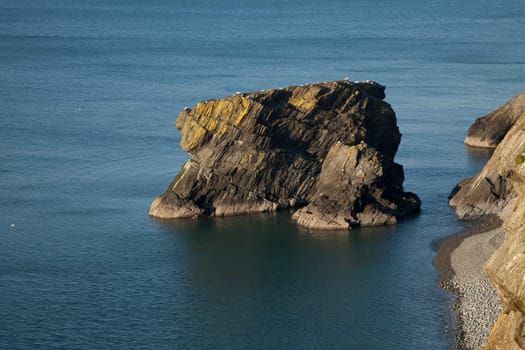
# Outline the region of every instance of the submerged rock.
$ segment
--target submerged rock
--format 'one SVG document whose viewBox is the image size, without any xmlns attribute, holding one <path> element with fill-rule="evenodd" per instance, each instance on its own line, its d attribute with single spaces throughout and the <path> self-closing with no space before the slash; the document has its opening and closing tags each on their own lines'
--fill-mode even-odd
<svg viewBox="0 0 525 350">
<path fill-rule="evenodd" d="M 282 208 L 304 208 L 294 215 L 299 224 L 314 228 L 348 228 L 354 225 L 375 225 L 393 223 L 399 218 L 418 210 L 421 205 L 416 195 L 402 191 L 403 169 L 393 161 L 401 138 L 394 111 L 384 100 L 384 87 L 374 82 L 335 81 L 231 96 L 221 100 L 213 100 L 199 103 L 192 109 L 185 109 L 179 115 L 176 125 L 182 134 L 181 147 L 193 156 L 183 167 L 166 192 L 154 201 L 149 212 L 151 216 L 162 218 L 191 218 L 201 216 L 226 216 L 278 210 Z"/>
<path fill-rule="evenodd" d="M 469 129 L 464 143 L 469 146 L 487 148 L 495 148 L 505 136 L 508 131 L 520 116 L 521 114 L 525 113 L 525 90 L 522 93 L 514 97 L 495 111 L 483 117 L 477 119 Z"/>
</svg>

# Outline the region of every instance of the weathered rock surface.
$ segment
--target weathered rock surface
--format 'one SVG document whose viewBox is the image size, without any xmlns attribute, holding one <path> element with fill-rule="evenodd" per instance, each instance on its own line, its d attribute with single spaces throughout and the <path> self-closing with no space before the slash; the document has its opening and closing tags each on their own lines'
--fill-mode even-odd
<svg viewBox="0 0 525 350">
<path fill-rule="evenodd" d="M 419 209 L 420 203 L 416 195 L 404 192 L 402 186 L 404 176 L 402 167 L 393 161 L 401 138 L 398 128 L 395 114 L 388 103 L 384 102 L 384 87 L 374 82 L 335 81 L 260 92 L 234 95 L 221 100 L 213 100 L 199 103 L 192 109 L 186 109 L 179 114 L 176 125 L 182 134 L 181 147 L 193 156 L 183 167 L 166 192 L 153 202 L 149 214 L 161 218 L 191 218 L 205 215 L 214 216 L 234 215 L 277 210 L 283 208 L 304 208 L 293 216 L 303 226 L 319 228 L 346 228 L 361 224 L 367 225 L 393 223 L 399 218 Z"/>
<path fill-rule="evenodd" d="M 465 144 L 475 147 L 494 148 L 498 145 L 521 114 L 525 113 L 525 90 L 522 93 L 514 97 L 498 109 L 484 117 L 478 118 L 475 122 L 469 129 L 465 140 Z"/>
<path fill-rule="evenodd" d="M 485 271 L 496 288 L 504 303 L 504 308 L 502 313 L 492 330 L 487 343 L 486 349 L 525 349 L 525 343 L 525 160 L 525 113 L 517 121 L 497 148 L 495 152 L 500 153 L 500 159 L 504 159 L 508 162 L 507 175 L 518 195 L 516 202 L 512 203 L 512 214 L 505 222 L 504 226 L 505 234 L 505 241 L 486 264 Z"/>
</svg>

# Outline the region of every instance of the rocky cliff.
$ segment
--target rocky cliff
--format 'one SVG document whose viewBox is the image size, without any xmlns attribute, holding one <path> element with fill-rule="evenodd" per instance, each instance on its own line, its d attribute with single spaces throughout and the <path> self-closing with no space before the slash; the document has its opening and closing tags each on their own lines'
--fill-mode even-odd
<svg viewBox="0 0 525 350">
<path fill-rule="evenodd" d="M 525 112 L 515 120 L 515 122 L 495 150 L 492 156 L 480 173 L 472 179 L 465 180 L 458 185 L 450 202 L 454 206 L 459 217 L 464 218 L 473 218 L 490 213 L 500 214 L 505 211 L 504 223 L 505 239 L 503 243 L 486 264 L 485 270 L 491 281 L 497 290 L 504 303 L 503 311 L 493 328 L 487 342 L 486 348 L 504 350 L 525 348 Z"/>
<path fill-rule="evenodd" d="M 397 125 L 396 116 L 390 105 L 384 101 L 384 87 L 374 82 L 335 81 L 231 96 L 221 100 L 212 100 L 199 103 L 193 108 L 184 110 L 179 114 L 176 125 L 182 136 L 181 145 L 191 156 L 165 192 L 153 202 L 149 214 L 161 218 L 191 218 L 201 216 L 225 216 L 277 210 L 284 208 L 303 208 L 294 214 L 294 219 L 302 226 L 322 229 L 347 228 L 356 225 L 372 225 L 394 223 L 399 218 L 418 210 L 421 204 L 416 195 L 403 191 L 403 168 L 393 161 L 401 138 Z"/>
<path fill-rule="evenodd" d="M 498 109 L 484 117 L 478 118 L 475 122 L 469 129 L 465 140 L 465 144 L 475 147 L 494 148 L 499 144 L 511 127 L 516 121 L 521 114 L 525 113 L 525 90 L 522 93 L 514 97 Z"/>
<path fill-rule="evenodd" d="M 449 204 L 454 207 L 458 217 L 462 219 L 475 219 L 487 214 L 498 214 L 516 195 L 508 176 L 514 169 L 513 157 L 508 154 L 508 149 L 500 147 L 492 156 L 480 173 L 474 177 L 461 181 L 451 193 Z M 469 145 L 481 147 L 495 147 L 503 140 L 505 136 L 525 111 L 525 92 L 513 98 L 505 104 L 487 116 L 476 120 L 469 130 L 465 143 Z"/>
<path fill-rule="evenodd" d="M 504 222 L 505 240 L 501 246 L 486 264 L 485 271 L 496 288 L 504 303 L 504 310 L 492 330 L 487 343 L 487 349 L 525 349 L 525 343 L 525 160 L 525 114 L 522 114 L 497 148 L 496 152 L 501 160 L 506 163 L 507 178 L 512 184 L 518 196 L 517 200 L 512 204 L 512 214 Z"/>
</svg>

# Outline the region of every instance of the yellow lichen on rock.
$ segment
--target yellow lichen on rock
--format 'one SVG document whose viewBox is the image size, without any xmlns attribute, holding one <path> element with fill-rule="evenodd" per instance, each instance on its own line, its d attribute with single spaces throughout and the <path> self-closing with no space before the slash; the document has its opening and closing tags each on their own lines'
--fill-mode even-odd
<svg viewBox="0 0 525 350">
<path fill-rule="evenodd" d="M 301 111 L 306 112 L 304 111 L 312 110 L 317 104 L 318 100 L 318 96 L 322 89 L 319 85 L 313 85 L 308 88 L 306 92 L 302 91 L 302 89 L 297 89 L 292 96 L 288 101 L 288 103 Z"/>
<path fill-rule="evenodd" d="M 211 132 L 214 132 L 216 129 L 219 122 L 219 121 L 217 118 L 211 117 L 205 121 L 204 125 L 202 125 L 205 129 Z"/>
<path fill-rule="evenodd" d="M 218 136 L 222 136 L 224 134 L 228 131 L 228 124 L 224 123 L 226 122 L 221 122 L 219 125 L 217 132 Z"/>
<path fill-rule="evenodd" d="M 177 121 L 177 128 L 181 130 L 181 134 L 191 140 L 183 140 L 184 148 L 188 147 L 191 149 L 198 144 L 198 139 L 204 135 L 202 128 L 209 132 L 218 134 L 220 136 L 224 135 L 233 126 L 237 127 L 250 112 L 250 101 L 244 97 L 236 96 L 229 99 L 208 101 L 197 104 L 191 112 L 185 111 L 181 112 Z M 198 133 L 193 136 L 192 133 Z"/>
<path fill-rule="evenodd" d="M 206 129 L 195 122 L 191 121 L 189 125 L 185 128 L 184 133 L 189 136 L 182 138 L 181 143 L 182 148 L 187 151 L 190 151 L 196 147 L 201 141 L 206 134 Z"/>
<path fill-rule="evenodd" d="M 252 154 L 248 153 L 247 153 L 243 155 L 239 163 L 239 166 L 243 167 L 246 166 L 252 162 Z"/>
<path fill-rule="evenodd" d="M 237 126 L 241 123 L 244 118 L 248 115 L 249 109 L 248 105 L 245 106 L 243 102 L 243 109 L 239 111 L 238 115 L 235 118 L 234 125 Z"/>
</svg>

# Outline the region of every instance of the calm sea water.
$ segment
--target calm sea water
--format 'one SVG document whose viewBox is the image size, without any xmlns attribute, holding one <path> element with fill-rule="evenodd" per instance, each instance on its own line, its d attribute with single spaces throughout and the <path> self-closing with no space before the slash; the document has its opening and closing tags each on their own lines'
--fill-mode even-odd
<svg viewBox="0 0 525 350">
<path fill-rule="evenodd" d="M 484 155 L 468 154 L 461 142 L 470 123 L 525 88 L 525 4 L 522 0 L 461 2 L 447 0 L 421 1 L 202 1 L 0 0 L 0 349 L 60 348 L 69 349 L 121 348 L 182 349 L 292 349 L 449 349 L 454 345 L 444 328 L 450 326 L 448 310 L 451 297 L 439 288 L 432 242 L 462 229 L 447 205 L 447 194 L 459 179 L 474 174 L 485 161 Z M 201 100 L 249 91 L 348 77 L 354 80 L 372 79 L 387 85 L 387 99 L 396 110 L 403 137 L 397 160 L 406 167 L 406 189 L 418 193 L 424 202 L 421 215 L 394 226 L 343 232 L 311 232 L 299 229 L 288 220 L 289 213 L 189 222 L 158 222 L 146 216 L 150 202 L 164 190 L 188 156 L 180 149 L 174 123 L 178 111 Z"/>
</svg>

